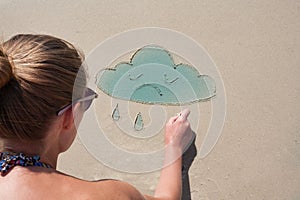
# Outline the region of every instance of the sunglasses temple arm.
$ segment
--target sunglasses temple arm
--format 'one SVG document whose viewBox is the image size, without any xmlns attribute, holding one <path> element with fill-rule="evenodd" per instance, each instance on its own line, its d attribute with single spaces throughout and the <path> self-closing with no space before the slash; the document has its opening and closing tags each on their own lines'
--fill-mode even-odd
<svg viewBox="0 0 300 200">
<path fill-rule="evenodd" d="M 61 110 L 57 113 L 57 116 L 60 116 L 62 114 L 72 106 L 74 104 L 71 104 L 67 106 Z"/>
<path fill-rule="evenodd" d="M 91 100 L 98 97 L 98 95 L 96 94 L 89 96 L 78 100 L 73 102 L 73 103 L 67 106 L 61 110 L 57 113 L 57 116 L 59 116 L 75 104 L 81 102 L 88 100 Z"/>
</svg>

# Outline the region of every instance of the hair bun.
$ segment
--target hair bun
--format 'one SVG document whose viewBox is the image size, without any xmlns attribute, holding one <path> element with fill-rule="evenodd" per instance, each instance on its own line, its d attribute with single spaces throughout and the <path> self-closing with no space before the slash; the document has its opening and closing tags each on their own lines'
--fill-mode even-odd
<svg viewBox="0 0 300 200">
<path fill-rule="evenodd" d="M 4 53 L 2 49 L 0 49 L 0 88 L 4 87 L 10 80 L 13 76 L 13 67 L 11 62 L 10 61 L 8 56 Z"/>
</svg>

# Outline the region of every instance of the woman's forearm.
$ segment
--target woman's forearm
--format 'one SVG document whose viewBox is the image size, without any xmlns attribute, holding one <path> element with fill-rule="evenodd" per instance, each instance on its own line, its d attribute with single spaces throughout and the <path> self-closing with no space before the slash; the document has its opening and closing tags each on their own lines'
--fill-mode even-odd
<svg viewBox="0 0 300 200">
<path fill-rule="evenodd" d="M 187 119 L 190 112 L 187 108 L 177 115 L 170 118 L 166 125 L 165 130 L 165 142 L 166 146 L 165 151 L 165 156 L 164 167 L 161 171 L 160 179 L 155 192 L 155 199 L 164 200 L 181 200 L 182 182 L 182 177 L 181 173 L 182 165 L 182 151 L 186 143 L 186 139 L 188 139 L 191 132 L 190 125 Z"/>
<path fill-rule="evenodd" d="M 166 148 L 165 165 L 166 166 L 162 169 L 158 185 L 157 186 L 155 193 L 155 197 L 160 198 L 158 199 L 175 200 L 180 200 L 181 198 L 181 192 L 182 182 L 181 173 L 182 163 L 181 150 L 177 148 L 170 145 Z"/>
</svg>

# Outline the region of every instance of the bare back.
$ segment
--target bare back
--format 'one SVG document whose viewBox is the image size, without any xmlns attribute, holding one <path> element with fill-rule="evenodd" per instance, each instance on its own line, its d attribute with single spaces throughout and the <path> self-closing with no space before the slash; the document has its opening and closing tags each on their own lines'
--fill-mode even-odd
<svg viewBox="0 0 300 200">
<path fill-rule="evenodd" d="M 133 187 L 126 183 L 114 180 L 107 180 L 92 182 L 82 180 L 63 174 L 52 169 L 49 169 L 37 167 L 30 167 L 26 168 L 17 166 L 10 172 L 6 175 L 0 178 L 0 193 L 1 199 L 35 200 L 36 199 L 52 199 L 61 200 L 70 199 L 74 200 L 95 199 L 99 200 L 104 199 L 135 199 L 139 200 L 145 198 Z"/>
</svg>

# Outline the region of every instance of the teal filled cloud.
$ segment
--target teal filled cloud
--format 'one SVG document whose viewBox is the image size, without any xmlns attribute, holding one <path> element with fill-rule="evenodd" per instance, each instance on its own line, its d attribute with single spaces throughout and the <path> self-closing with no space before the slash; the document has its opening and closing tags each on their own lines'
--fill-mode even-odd
<svg viewBox="0 0 300 200">
<path fill-rule="evenodd" d="M 97 74 L 96 81 L 97 86 L 105 93 L 113 97 L 125 100 L 148 104 L 176 105 L 187 104 L 199 101 L 207 100 L 216 95 L 216 88 L 214 80 L 207 75 L 200 75 L 196 68 L 192 66 L 184 64 L 175 64 L 171 55 L 168 51 L 158 46 L 150 45 L 152 46 L 146 46 L 136 51 L 128 63 L 120 63 L 115 66 L 115 68 L 107 68 L 101 71 Z"/>
</svg>

